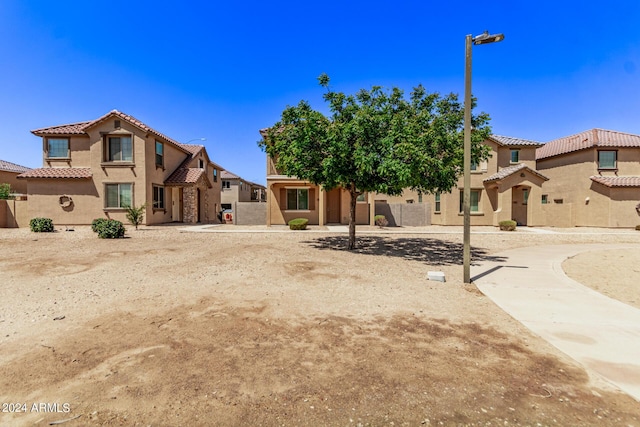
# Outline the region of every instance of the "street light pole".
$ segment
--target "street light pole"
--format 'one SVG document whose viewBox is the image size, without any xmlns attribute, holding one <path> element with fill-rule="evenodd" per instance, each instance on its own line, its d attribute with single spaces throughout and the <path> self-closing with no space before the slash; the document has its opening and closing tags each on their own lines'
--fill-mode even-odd
<svg viewBox="0 0 640 427">
<path fill-rule="evenodd" d="M 485 44 L 502 41 L 505 38 L 503 34 L 490 35 L 486 30 L 484 33 L 475 37 L 467 34 L 465 45 L 465 90 L 464 113 L 464 141 L 463 172 L 463 215 L 464 219 L 463 226 L 463 277 L 464 283 L 471 283 L 470 270 L 471 255 L 470 246 L 470 209 L 471 181 L 470 177 L 471 167 L 471 94 L 472 72 L 472 45 Z"/>
</svg>

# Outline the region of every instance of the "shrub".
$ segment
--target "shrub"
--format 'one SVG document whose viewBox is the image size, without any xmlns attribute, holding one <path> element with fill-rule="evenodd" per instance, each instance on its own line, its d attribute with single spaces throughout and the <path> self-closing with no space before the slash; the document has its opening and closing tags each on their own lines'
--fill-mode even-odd
<svg viewBox="0 0 640 427">
<path fill-rule="evenodd" d="M 97 228 L 98 238 L 108 238 L 112 239 L 124 237 L 125 232 L 125 228 L 122 222 L 115 220 L 109 219 Z"/>
<path fill-rule="evenodd" d="M 388 225 L 388 221 L 384 215 L 376 215 L 375 214 L 374 219 L 375 224 L 381 228 L 386 226 Z"/>
<path fill-rule="evenodd" d="M 0 183 L 0 200 L 4 199 L 5 200 L 9 199 L 10 197 L 10 193 L 11 189 L 10 188 L 10 184 L 6 183 L 2 183 L 1 185 Z"/>
<path fill-rule="evenodd" d="M 101 227 L 106 223 L 108 222 L 108 219 L 106 218 L 96 218 L 98 219 L 94 219 L 91 224 L 91 228 L 93 232 L 98 232 Z"/>
<path fill-rule="evenodd" d="M 305 230 L 307 226 L 308 222 L 308 219 L 301 218 L 297 218 L 289 221 L 288 224 L 291 230 Z"/>
<path fill-rule="evenodd" d="M 32 232 L 54 232 L 54 227 L 52 219 L 46 218 L 34 218 L 30 220 L 30 228 Z"/>
<path fill-rule="evenodd" d="M 640 225 L 637 225 L 635 228 L 635 230 L 640 231 Z"/>
<path fill-rule="evenodd" d="M 500 230 L 507 231 L 513 231 L 516 229 L 516 225 L 517 225 L 516 221 L 510 220 L 504 220 L 506 221 L 501 221 L 499 222 L 499 226 Z"/>
<path fill-rule="evenodd" d="M 142 224 L 144 217 L 144 213 L 146 205 L 143 205 L 137 208 L 132 206 L 125 206 L 126 212 L 126 217 L 129 222 L 134 225 L 136 230 L 138 229 L 138 225 Z"/>
</svg>

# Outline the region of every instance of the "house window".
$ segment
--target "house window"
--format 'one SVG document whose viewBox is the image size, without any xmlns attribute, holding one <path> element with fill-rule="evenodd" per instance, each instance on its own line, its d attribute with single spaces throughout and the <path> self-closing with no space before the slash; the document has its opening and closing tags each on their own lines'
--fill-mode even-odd
<svg viewBox="0 0 640 427">
<path fill-rule="evenodd" d="M 69 158 L 69 138 L 48 138 L 47 157 L 50 158 Z"/>
<path fill-rule="evenodd" d="M 200 159 L 198 161 L 198 166 L 200 169 L 204 169 L 204 160 Z"/>
<path fill-rule="evenodd" d="M 287 201 L 287 210 L 308 210 L 308 203 L 309 189 L 287 189 L 286 193 Z"/>
<path fill-rule="evenodd" d="M 617 169 L 617 151 L 598 151 L 598 169 Z"/>
<path fill-rule="evenodd" d="M 156 141 L 155 144 L 155 158 L 156 166 L 163 167 L 164 163 L 163 164 L 164 154 L 164 146 L 162 142 Z"/>
<path fill-rule="evenodd" d="M 479 167 L 479 164 L 474 162 L 472 162 L 470 166 L 470 171 L 477 171 Z"/>
<path fill-rule="evenodd" d="M 153 208 L 156 209 L 165 209 L 165 191 L 164 187 L 154 185 L 153 188 Z"/>
<path fill-rule="evenodd" d="M 418 195 L 418 203 L 423 203 L 423 196 L 420 192 Z"/>
<path fill-rule="evenodd" d="M 357 197 L 356 201 L 359 202 L 366 202 L 366 195 L 364 192 L 360 194 Z"/>
<path fill-rule="evenodd" d="M 528 204 L 529 190 L 530 189 L 523 189 L 523 205 L 527 205 Z"/>
<path fill-rule="evenodd" d="M 510 150 L 510 163 L 519 163 L 519 150 L 515 149 L 514 150 Z"/>
<path fill-rule="evenodd" d="M 479 212 L 479 204 L 480 194 L 481 190 L 470 190 L 470 212 Z M 464 194 L 464 190 L 460 190 L 460 212 L 463 213 Z"/>
<path fill-rule="evenodd" d="M 230 181 L 226 180 L 223 180 L 222 183 L 222 188 L 225 189 L 230 189 Z"/>
<path fill-rule="evenodd" d="M 218 176 L 218 172 L 216 168 L 214 168 L 213 171 L 213 181 L 216 182 L 217 182 Z"/>
<path fill-rule="evenodd" d="M 435 193 L 435 208 L 434 212 L 439 213 L 441 210 L 441 193 Z"/>
<path fill-rule="evenodd" d="M 129 136 L 107 136 L 106 161 L 113 162 L 133 162 L 133 153 L 132 138 Z"/>
<path fill-rule="evenodd" d="M 106 184 L 106 208 L 122 208 L 132 206 L 132 190 L 133 184 L 129 183 L 123 183 L 119 184 Z"/>
<path fill-rule="evenodd" d="M 542 204 L 547 204 L 549 203 L 548 199 L 548 195 L 547 194 L 543 194 L 541 200 Z"/>
</svg>

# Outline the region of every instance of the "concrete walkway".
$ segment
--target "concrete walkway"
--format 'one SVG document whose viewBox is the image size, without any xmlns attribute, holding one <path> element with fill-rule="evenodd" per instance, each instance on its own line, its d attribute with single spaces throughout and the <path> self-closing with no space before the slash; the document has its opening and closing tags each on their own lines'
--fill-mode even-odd
<svg viewBox="0 0 640 427">
<path fill-rule="evenodd" d="M 479 289 L 505 311 L 532 331 L 580 363 L 589 370 L 596 373 L 636 399 L 640 402 L 640 310 L 607 297 L 584 286 L 567 277 L 561 267 L 561 263 L 567 258 L 586 251 L 629 248 L 640 251 L 639 245 L 614 245 L 584 244 L 529 247 L 506 251 L 495 255 L 506 258 L 505 262 L 495 262 L 472 266 L 471 272 L 472 280 Z"/>
</svg>

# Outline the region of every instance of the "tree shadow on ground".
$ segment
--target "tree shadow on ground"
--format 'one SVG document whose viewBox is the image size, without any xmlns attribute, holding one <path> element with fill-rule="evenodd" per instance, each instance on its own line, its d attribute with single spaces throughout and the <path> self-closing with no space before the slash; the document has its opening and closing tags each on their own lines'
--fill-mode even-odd
<svg viewBox="0 0 640 427">
<path fill-rule="evenodd" d="M 430 265 L 463 265 L 463 244 L 432 238 L 389 238 L 377 236 L 366 236 L 357 238 L 355 250 L 349 252 L 368 255 L 392 256 L 414 261 L 423 262 Z M 336 250 L 347 251 L 348 236 L 330 236 L 303 242 L 314 248 L 324 250 Z M 479 261 L 503 262 L 507 261 L 505 257 L 490 255 L 486 249 L 471 247 L 471 254 L 472 265 L 477 265 Z"/>
</svg>

